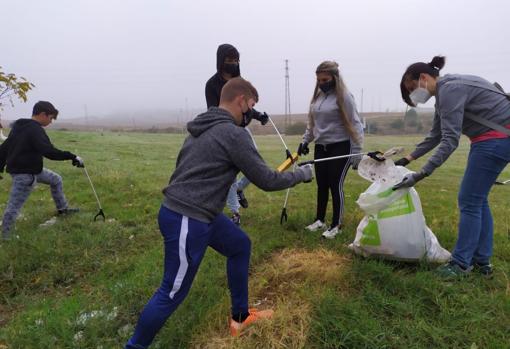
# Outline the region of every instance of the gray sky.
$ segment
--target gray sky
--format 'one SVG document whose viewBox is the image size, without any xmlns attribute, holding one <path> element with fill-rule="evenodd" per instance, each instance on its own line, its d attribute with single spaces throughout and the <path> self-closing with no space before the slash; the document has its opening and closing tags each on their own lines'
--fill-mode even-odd
<svg viewBox="0 0 510 349">
<path fill-rule="evenodd" d="M 241 52 L 241 74 L 257 87 L 261 98 L 257 109 L 277 114 L 284 112 L 284 60 L 288 58 L 290 69 L 291 111 L 297 113 L 306 111 L 315 82 L 315 68 L 322 60 L 336 60 L 347 85 L 356 98 L 360 110 L 361 89 L 364 89 L 363 111 L 404 109 L 399 90 L 400 77 L 408 65 L 417 61 L 429 61 L 437 53 L 448 57 L 443 73 L 462 73 L 479 75 L 491 81 L 497 81 L 510 91 L 510 33 L 508 28 L 510 2 L 505 0 L 427 0 L 288 1 L 266 0 L 251 1 L 209 0 L 182 1 L 144 0 L 27 0 L 23 1 L 3 1 L 1 5 L 3 33 L 0 46 L 0 64 L 5 71 L 24 76 L 36 85 L 26 105 L 16 101 L 14 109 L 7 105 L 3 114 L 4 119 L 30 115 L 32 105 L 38 100 L 51 100 L 61 112 L 60 118 L 82 117 L 87 104 L 88 115 L 105 115 L 115 112 L 172 109 L 205 108 L 204 86 L 207 79 L 215 73 L 217 45 L 230 42 Z"/>
</svg>

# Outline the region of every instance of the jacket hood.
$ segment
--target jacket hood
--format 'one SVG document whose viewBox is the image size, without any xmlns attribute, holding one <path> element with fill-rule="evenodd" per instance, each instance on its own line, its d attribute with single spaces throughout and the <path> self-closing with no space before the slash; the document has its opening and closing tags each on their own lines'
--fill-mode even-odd
<svg viewBox="0 0 510 349">
<path fill-rule="evenodd" d="M 38 122 L 32 119 L 28 119 L 24 118 L 23 119 L 19 119 L 15 121 L 11 124 L 11 132 L 17 130 L 18 130 L 26 126 L 35 125 L 40 125 Z"/>
<path fill-rule="evenodd" d="M 239 53 L 237 49 L 232 45 L 228 44 L 223 44 L 218 47 L 217 52 L 217 72 L 222 72 L 222 70 L 223 64 L 225 59 L 228 54 L 233 54 L 238 56 L 239 58 Z"/>
<path fill-rule="evenodd" d="M 219 108 L 215 107 L 211 107 L 208 111 L 198 115 L 195 119 L 187 123 L 187 129 L 190 134 L 194 137 L 198 137 L 203 133 L 213 127 L 220 124 L 227 123 L 235 124 L 233 117 L 229 112 L 224 109 Z"/>
</svg>

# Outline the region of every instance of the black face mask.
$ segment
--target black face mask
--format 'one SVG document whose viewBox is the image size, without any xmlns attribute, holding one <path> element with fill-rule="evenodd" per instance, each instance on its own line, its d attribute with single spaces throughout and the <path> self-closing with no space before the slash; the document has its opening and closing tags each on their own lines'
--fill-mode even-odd
<svg viewBox="0 0 510 349">
<path fill-rule="evenodd" d="M 248 109 L 247 111 L 242 113 L 242 120 L 240 125 L 238 126 L 242 127 L 246 127 L 251 121 L 253 117 L 253 109 L 249 108 Z"/>
<path fill-rule="evenodd" d="M 237 77 L 240 75 L 240 71 L 239 64 L 237 63 L 224 63 L 223 66 L 223 72 L 224 72 L 231 75 L 233 77 Z"/>
<path fill-rule="evenodd" d="M 320 84 L 319 83 L 319 87 L 323 93 L 326 93 L 330 91 L 335 89 L 336 84 L 334 79 L 331 80 Z"/>
</svg>

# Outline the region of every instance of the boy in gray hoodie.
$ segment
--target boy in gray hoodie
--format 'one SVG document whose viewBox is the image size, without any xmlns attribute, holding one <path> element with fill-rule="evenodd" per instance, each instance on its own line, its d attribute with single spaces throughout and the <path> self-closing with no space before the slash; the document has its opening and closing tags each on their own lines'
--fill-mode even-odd
<svg viewBox="0 0 510 349">
<path fill-rule="evenodd" d="M 258 100 L 258 92 L 248 81 L 238 77 L 228 81 L 222 89 L 219 107 L 213 107 L 186 125 L 190 134 L 185 141 L 177 159 L 177 165 L 168 185 L 163 191 L 164 197 L 158 219 L 165 246 L 164 275 L 162 283 L 142 312 L 133 336 L 126 344 L 126 348 L 147 348 L 166 320 L 186 297 L 208 245 L 227 258 L 227 275 L 232 303 L 230 329 L 232 335 L 238 335 L 243 328 L 259 319 L 272 317 L 272 310 L 259 311 L 248 308 L 248 273 L 251 245 L 250 239 L 244 232 L 222 213 L 230 186 L 240 170 L 255 185 L 266 191 L 282 190 L 298 183 L 312 181 L 312 166 L 298 167 L 295 172 L 280 173 L 269 168 L 258 153 L 249 135 L 243 128 L 250 121 L 252 108 Z"/>
</svg>

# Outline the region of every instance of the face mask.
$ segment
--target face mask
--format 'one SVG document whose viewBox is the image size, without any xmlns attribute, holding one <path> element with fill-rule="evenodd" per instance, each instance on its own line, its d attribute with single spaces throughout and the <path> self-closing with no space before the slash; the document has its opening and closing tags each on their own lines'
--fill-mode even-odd
<svg viewBox="0 0 510 349">
<path fill-rule="evenodd" d="M 334 89 L 336 85 L 334 79 L 331 80 L 320 84 L 319 83 L 319 87 L 323 93 L 326 93 Z"/>
<path fill-rule="evenodd" d="M 411 92 L 409 96 L 414 105 L 427 103 L 426 102 L 431 98 L 431 95 L 427 88 L 427 81 L 426 84 L 425 88 L 420 86 Z"/>
<path fill-rule="evenodd" d="M 242 127 L 246 127 L 251 121 L 253 117 L 253 109 L 252 109 L 248 107 L 247 111 L 246 112 L 242 112 L 242 120 L 240 125 L 238 126 Z"/>
<path fill-rule="evenodd" d="M 239 63 L 224 63 L 223 66 L 223 72 L 224 72 L 231 75 L 232 77 L 236 77 L 240 75 Z"/>
</svg>

